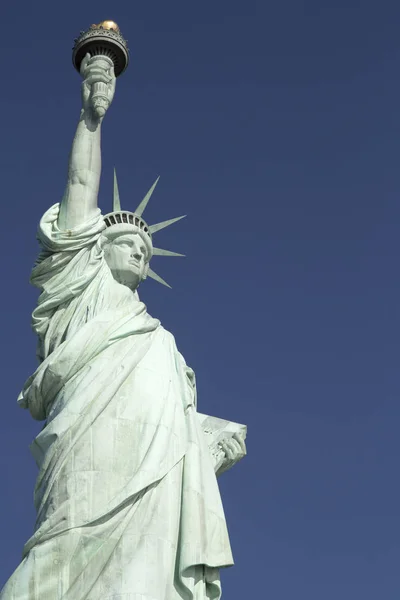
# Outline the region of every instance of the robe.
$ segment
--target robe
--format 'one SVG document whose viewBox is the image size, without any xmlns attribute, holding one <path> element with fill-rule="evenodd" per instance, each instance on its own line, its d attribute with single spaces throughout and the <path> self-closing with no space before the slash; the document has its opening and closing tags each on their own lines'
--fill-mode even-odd
<svg viewBox="0 0 400 600">
<path fill-rule="evenodd" d="M 103 254 L 104 224 L 100 211 L 89 221 L 72 230 L 60 231 L 57 225 L 59 204 L 45 212 L 37 232 L 42 252 L 32 272 L 31 282 L 42 291 L 33 316 L 33 327 L 38 336 L 38 355 L 40 366 L 25 384 L 18 401 L 36 419 L 47 422 L 30 447 L 39 469 L 34 495 L 37 518 L 33 534 L 24 547 L 22 562 L 0 593 L 1 600 L 219 600 L 221 596 L 219 569 L 233 564 L 223 508 L 210 453 L 196 413 L 196 388 L 194 374 L 178 351 L 173 336 L 148 314 L 138 295 L 114 280 Z"/>
</svg>

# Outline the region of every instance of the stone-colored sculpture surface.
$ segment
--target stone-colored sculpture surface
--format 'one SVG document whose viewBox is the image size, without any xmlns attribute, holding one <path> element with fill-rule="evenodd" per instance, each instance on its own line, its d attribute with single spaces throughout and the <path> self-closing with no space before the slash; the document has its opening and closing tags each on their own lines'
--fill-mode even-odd
<svg viewBox="0 0 400 600">
<path fill-rule="evenodd" d="M 234 465 L 245 453 L 245 427 L 197 413 L 195 377 L 176 347 L 174 337 L 149 315 L 136 290 L 150 272 L 149 264 L 154 248 L 145 226 L 125 222 L 107 225 L 97 206 L 101 166 L 100 135 L 102 120 L 91 104 L 92 87 L 101 81 L 111 104 L 116 82 L 111 65 L 86 56 L 82 63 L 82 110 L 70 157 L 68 181 L 62 202 L 51 207 L 40 221 L 39 238 L 42 250 L 30 281 L 42 291 L 32 318 L 37 335 L 40 366 L 27 382 L 19 398 L 20 405 L 29 410 L 35 419 L 47 421 L 31 447 L 39 469 L 35 493 L 37 517 L 34 533 L 26 543 L 22 561 L 1 592 L 0 600 L 154 600 L 219 599 L 221 594 L 219 570 L 233 562 L 216 475 Z"/>
</svg>

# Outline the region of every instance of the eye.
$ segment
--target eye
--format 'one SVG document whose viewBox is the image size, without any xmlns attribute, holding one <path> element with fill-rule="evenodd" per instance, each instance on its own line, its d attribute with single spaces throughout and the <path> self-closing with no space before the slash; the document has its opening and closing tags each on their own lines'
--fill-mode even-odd
<svg viewBox="0 0 400 600">
<path fill-rule="evenodd" d="M 146 253 L 146 248 L 142 246 L 140 249 L 143 255 L 147 254 Z"/>
</svg>

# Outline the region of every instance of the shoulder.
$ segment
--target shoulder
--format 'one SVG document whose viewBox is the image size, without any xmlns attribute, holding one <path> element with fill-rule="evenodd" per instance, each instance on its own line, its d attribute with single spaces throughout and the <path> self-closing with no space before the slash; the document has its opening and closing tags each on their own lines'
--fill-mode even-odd
<svg viewBox="0 0 400 600">
<path fill-rule="evenodd" d="M 61 229 L 58 224 L 59 208 L 59 204 L 55 204 L 45 212 L 40 221 L 37 234 L 38 240 L 44 250 L 48 252 L 69 251 L 79 250 L 87 246 L 92 245 L 99 240 L 104 229 L 105 225 L 101 211 L 98 209 L 92 217 L 79 225 L 71 229 Z"/>
<path fill-rule="evenodd" d="M 159 335 L 163 337 L 164 340 L 170 344 L 177 350 L 176 342 L 175 339 L 174 335 L 160 324 L 159 329 L 158 327 Z"/>
</svg>

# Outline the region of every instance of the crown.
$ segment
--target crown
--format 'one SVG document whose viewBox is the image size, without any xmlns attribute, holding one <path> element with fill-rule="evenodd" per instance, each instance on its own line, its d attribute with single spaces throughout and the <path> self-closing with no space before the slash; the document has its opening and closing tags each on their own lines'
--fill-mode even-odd
<svg viewBox="0 0 400 600">
<path fill-rule="evenodd" d="M 93 24 L 87 31 L 81 31 L 79 37 L 75 38 L 72 57 L 73 64 L 79 73 L 81 63 L 86 54 L 89 52 L 91 56 L 100 55 L 107 56 L 113 61 L 115 76 L 117 77 L 127 68 L 129 61 L 129 52 L 127 42 L 122 35 L 118 26 L 114 21 L 103 21 L 98 24 Z"/>
<path fill-rule="evenodd" d="M 142 215 L 150 199 L 159 180 L 159 176 L 155 181 L 134 212 L 122 210 L 121 205 L 116 172 L 114 168 L 113 210 L 113 211 L 104 215 L 104 220 L 106 228 L 104 236 L 113 238 L 122 234 L 132 232 L 139 233 L 145 244 L 148 251 L 149 259 L 154 255 L 172 257 L 182 257 L 182 254 L 159 248 L 153 247 L 153 234 L 169 226 L 185 217 L 184 215 L 151 225 L 147 224 Z M 167 287 L 171 287 L 167 282 L 150 268 L 148 270 L 148 276 Z"/>
</svg>

